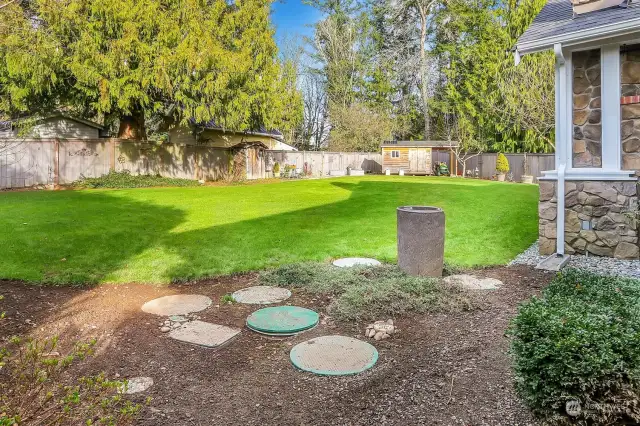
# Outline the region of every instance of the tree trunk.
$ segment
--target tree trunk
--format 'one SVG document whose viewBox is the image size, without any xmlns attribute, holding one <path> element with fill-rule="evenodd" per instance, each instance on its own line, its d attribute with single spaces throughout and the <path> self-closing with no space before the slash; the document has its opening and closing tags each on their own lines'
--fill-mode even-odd
<svg viewBox="0 0 640 426">
<path fill-rule="evenodd" d="M 120 121 L 118 134 L 118 138 L 123 139 L 127 139 L 146 140 L 145 120 L 144 113 L 141 109 L 136 109 L 129 115 L 124 115 L 120 117 Z"/>
<path fill-rule="evenodd" d="M 421 89 L 424 119 L 424 139 L 429 141 L 430 137 L 429 101 L 428 84 L 428 68 L 426 46 L 425 47 L 427 34 L 428 7 L 421 6 L 420 11 L 421 24 L 420 49 Z"/>
</svg>

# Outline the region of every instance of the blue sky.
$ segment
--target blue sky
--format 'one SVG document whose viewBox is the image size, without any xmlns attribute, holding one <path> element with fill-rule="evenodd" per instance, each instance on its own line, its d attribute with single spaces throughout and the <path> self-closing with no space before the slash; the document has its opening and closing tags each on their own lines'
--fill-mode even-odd
<svg viewBox="0 0 640 426">
<path fill-rule="evenodd" d="M 273 3 L 272 8 L 272 21 L 276 29 L 276 40 L 279 44 L 284 37 L 291 38 L 296 37 L 300 39 L 297 43 L 302 43 L 301 37 L 305 36 L 309 37 L 313 35 L 313 30 L 310 25 L 314 24 L 320 17 L 320 12 L 311 6 L 303 4 L 301 0 L 281 0 Z"/>
</svg>

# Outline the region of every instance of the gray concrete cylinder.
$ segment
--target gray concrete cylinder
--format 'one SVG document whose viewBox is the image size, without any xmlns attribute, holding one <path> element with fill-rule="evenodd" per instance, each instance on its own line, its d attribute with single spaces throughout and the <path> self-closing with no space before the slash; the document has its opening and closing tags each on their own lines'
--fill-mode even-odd
<svg viewBox="0 0 640 426">
<path fill-rule="evenodd" d="M 405 206 L 397 208 L 398 266 L 409 275 L 438 277 L 442 276 L 444 256 L 445 226 L 445 215 L 442 209 L 436 207 L 420 206 Z"/>
</svg>

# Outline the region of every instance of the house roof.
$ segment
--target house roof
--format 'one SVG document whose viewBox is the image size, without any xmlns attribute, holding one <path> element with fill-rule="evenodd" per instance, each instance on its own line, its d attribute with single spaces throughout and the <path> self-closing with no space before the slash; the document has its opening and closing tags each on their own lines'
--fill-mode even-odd
<svg viewBox="0 0 640 426">
<path fill-rule="evenodd" d="M 421 140 L 403 141 L 399 141 L 396 140 L 392 141 L 384 141 L 381 145 L 381 147 L 420 147 L 443 148 L 448 148 L 452 145 L 453 146 L 457 146 L 458 142 L 456 141 L 427 141 Z"/>
<path fill-rule="evenodd" d="M 237 131 L 229 129 L 226 129 L 219 125 L 213 120 L 211 121 L 197 125 L 208 130 L 215 130 L 226 131 L 234 133 L 244 134 L 248 135 L 269 137 L 280 140 L 285 139 L 281 131 L 275 130 L 268 130 L 263 127 L 254 130 L 244 131 Z"/>
<path fill-rule="evenodd" d="M 73 121 L 78 122 L 97 129 L 102 130 L 105 128 L 101 125 L 92 121 L 80 118 L 66 114 L 62 113 L 55 113 L 53 114 L 44 116 L 39 120 L 46 120 L 52 118 L 56 118 L 61 117 Z M 18 123 L 19 121 L 24 120 L 29 117 L 23 118 L 10 120 L 0 121 L 0 130 L 6 130 L 11 129 L 14 123 Z"/>
<path fill-rule="evenodd" d="M 614 7 L 574 16 L 572 3 L 568 0 L 548 0 L 546 5 L 519 39 L 516 48 L 520 54 L 532 53 L 551 49 L 557 42 L 566 45 L 624 35 L 640 31 L 640 2 L 636 1 L 629 3 L 628 7 Z M 627 2 L 624 0 L 620 0 L 621 4 Z"/>
</svg>

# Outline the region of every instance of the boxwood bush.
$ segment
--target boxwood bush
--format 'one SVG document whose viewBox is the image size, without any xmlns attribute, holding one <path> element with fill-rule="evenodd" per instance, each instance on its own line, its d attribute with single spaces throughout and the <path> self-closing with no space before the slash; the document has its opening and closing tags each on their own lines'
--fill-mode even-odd
<svg viewBox="0 0 640 426">
<path fill-rule="evenodd" d="M 596 275 L 574 270 L 570 270 L 557 276 L 539 298 L 535 297 L 522 305 L 509 330 L 511 348 L 517 391 L 535 413 L 556 424 L 616 424 L 640 421 L 640 281 Z M 581 407 L 569 416 L 566 409 L 567 402 L 578 402 Z"/>
</svg>

